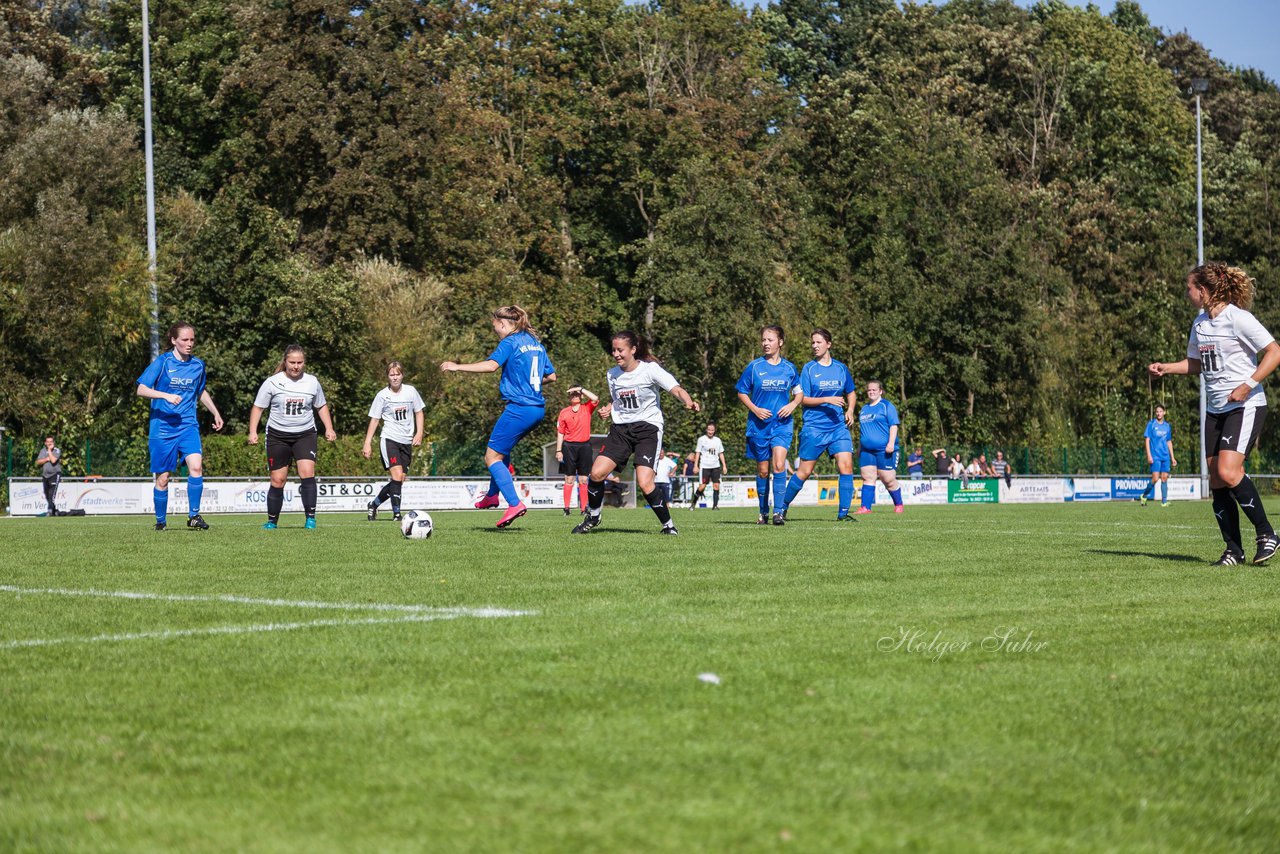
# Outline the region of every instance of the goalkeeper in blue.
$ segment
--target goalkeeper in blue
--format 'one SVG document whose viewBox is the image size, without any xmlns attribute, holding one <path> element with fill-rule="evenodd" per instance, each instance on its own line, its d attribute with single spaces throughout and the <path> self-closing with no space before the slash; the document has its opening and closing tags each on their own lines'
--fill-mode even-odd
<svg viewBox="0 0 1280 854">
<path fill-rule="evenodd" d="M 1141 506 L 1145 506 L 1148 498 L 1152 498 L 1158 482 L 1161 490 L 1161 507 L 1168 507 L 1168 479 L 1171 468 L 1177 465 L 1173 452 L 1172 427 L 1165 419 L 1166 415 L 1165 407 L 1157 405 L 1155 409 L 1155 417 L 1148 422 L 1144 434 L 1147 461 L 1150 467 L 1151 481 L 1140 497 Z"/>
<path fill-rule="evenodd" d="M 223 420 L 206 388 L 206 368 L 202 361 L 192 355 L 196 339 L 193 325 L 178 322 L 167 331 L 171 349 L 157 357 L 137 379 L 136 395 L 150 400 L 149 436 L 150 470 L 155 478 L 153 492 L 156 532 L 167 529 L 168 488 L 171 473 L 184 461 L 187 467 L 188 527 L 199 531 L 210 528 L 200 514 L 203 486 L 202 447 L 197 416 L 197 401 L 213 415 L 213 430 L 222 430 Z"/>
<path fill-rule="evenodd" d="M 780 356 L 785 336 L 781 326 L 771 325 L 760 330 L 762 355 L 750 362 L 736 384 L 737 397 L 749 411 L 746 433 L 746 457 L 757 462 L 756 488 L 759 505 L 758 525 L 770 522 L 770 488 L 772 480 L 772 524 L 784 525 L 787 457 L 794 434 L 793 414 L 803 398 L 798 371 L 793 363 Z"/>
</svg>

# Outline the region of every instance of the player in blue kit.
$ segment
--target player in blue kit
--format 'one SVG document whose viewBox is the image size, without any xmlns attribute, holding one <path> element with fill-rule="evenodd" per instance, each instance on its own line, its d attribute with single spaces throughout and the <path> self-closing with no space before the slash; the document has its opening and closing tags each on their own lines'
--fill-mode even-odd
<svg viewBox="0 0 1280 854">
<path fill-rule="evenodd" d="M 485 463 L 491 475 L 488 491 L 474 506 L 479 510 L 498 506 L 498 493 L 502 494 L 508 506 L 496 527 L 504 528 L 528 511 L 520 499 L 509 468 L 510 455 L 516 444 L 544 419 L 545 401 L 541 385 L 556 381 L 555 370 L 545 350 L 531 327 L 527 312 L 518 306 L 508 305 L 494 310 L 491 316 L 492 326 L 501 341 L 487 360 L 463 365 L 449 360 L 441 364 L 441 370 L 447 372 L 490 373 L 501 369 L 500 394 L 507 405 L 491 432 L 485 452 Z"/>
<path fill-rule="evenodd" d="M 1168 507 L 1168 479 L 1171 468 L 1177 465 L 1173 452 L 1172 437 L 1172 426 L 1165 420 L 1166 412 L 1164 406 L 1157 405 L 1154 418 L 1149 421 L 1144 432 L 1144 442 L 1146 446 L 1146 455 L 1151 474 L 1151 481 L 1138 500 L 1145 507 L 1148 498 L 1153 497 L 1156 484 L 1160 483 L 1161 493 L 1161 507 Z"/>
<path fill-rule="evenodd" d="M 899 416 L 895 406 L 883 396 L 882 384 L 877 380 L 871 380 L 866 385 L 868 400 L 859 411 L 860 439 L 859 465 L 862 479 L 861 506 L 854 515 L 870 514 L 875 498 L 875 483 L 877 478 L 884 483 L 893 501 L 895 513 L 903 513 L 902 495 L 896 477 L 896 469 L 899 451 Z"/>
<path fill-rule="evenodd" d="M 770 475 L 772 471 L 773 512 L 772 521 L 776 526 L 784 524 L 787 455 L 792 442 L 794 427 L 793 413 L 803 398 L 798 372 L 793 363 L 781 357 L 784 335 L 782 326 L 772 325 L 761 329 L 761 347 L 763 355 L 753 360 L 746 368 L 736 384 L 739 399 L 750 412 L 746 429 L 746 457 L 757 462 L 756 486 L 759 505 L 758 524 L 767 524 L 769 519 Z"/>
<path fill-rule="evenodd" d="M 853 445 L 850 430 L 855 418 L 856 388 L 848 367 L 830 357 L 831 333 L 824 328 L 816 328 L 811 335 L 811 345 L 814 358 L 800 371 L 804 417 L 799 446 L 799 464 L 787 486 L 784 505 L 789 506 L 813 471 L 817 459 L 825 452 L 836 461 L 838 472 L 838 521 L 854 521 L 848 512 L 852 500 L 853 484 Z"/>
<path fill-rule="evenodd" d="M 199 514 L 203 488 L 202 448 L 197 417 L 197 401 L 213 415 L 213 430 L 222 430 L 223 420 L 206 388 L 206 369 L 203 362 L 192 355 L 195 344 L 195 331 L 190 323 L 177 323 L 168 330 L 171 350 L 158 356 L 137 379 L 137 395 L 151 400 L 149 431 L 150 470 L 155 476 L 153 495 L 157 531 L 166 531 L 169 478 L 181 460 L 186 462 L 188 473 L 188 528 L 206 530 L 210 527 Z"/>
</svg>

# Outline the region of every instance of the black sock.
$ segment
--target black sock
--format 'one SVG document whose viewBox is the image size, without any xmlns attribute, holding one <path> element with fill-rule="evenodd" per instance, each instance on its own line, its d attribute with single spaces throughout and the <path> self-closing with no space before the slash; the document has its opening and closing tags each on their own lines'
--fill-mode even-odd
<svg viewBox="0 0 1280 854">
<path fill-rule="evenodd" d="M 697 504 L 702 497 L 706 489 L 699 487 L 695 492 L 691 501 L 691 504 Z"/>
<path fill-rule="evenodd" d="M 1231 490 L 1226 487 L 1211 489 L 1212 499 L 1212 507 L 1225 543 L 1230 548 L 1237 552 L 1244 552 L 1240 543 L 1241 536 L 1239 521 L 1239 509 L 1231 494 Z"/>
<path fill-rule="evenodd" d="M 588 510 L 590 515 L 595 516 L 599 516 L 604 499 L 604 482 L 588 479 Z"/>
<path fill-rule="evenodd" d="M 314 517 L 316 512 L 317 499 L 318 491 L 317 482 L 315 477 L 302 478 L 299 487 L 299 492 L 305 513 L 307 517 Z"/>
<path fill-rule="evenodd" d="M 282 509 L 284 501 L 284 491 L 283 487 L 270 486 L 268 491 L 267 498 L 267 508 L 269 521 L 273 522 L 277 521 Z"/>
<path fill-rule="evenodd" d="M 713 509 L 719 508 L 718 507 L 720 495 L 720 489 L 713 489 Z"/>
<path fill-rule="evenodd" d="M 386 483 L 373 501 L 374 506 L 377 507 L 381 506 L 391 495 L 393 490 L 394 480 Z"/>
<path fill-rule="evenodd" d="M 650 508 L 655 514 L 664 527 L 668 526 L 671 522 L 671 514 L 665 503 L 663 491 L 659 488 L 655 487 L 653 491 L 645 494 L 646 499 Z"/>
<path fill-rule="evenodd" d="M 1230 490 L 1232 496 L 1253 525 L 1258 536 L 1269 536 L 1274 534 L 1274 530 L 1269 522 L 1259 494 L 1251 479 L 1246 474 L 1239 483 Z"/>
<path fill-rule="evenodd" d="M 390 497 L 393 514 L 400 514 L 403 482 L 393 482 L 388 485 L 390 492 Z"/>
</svg>

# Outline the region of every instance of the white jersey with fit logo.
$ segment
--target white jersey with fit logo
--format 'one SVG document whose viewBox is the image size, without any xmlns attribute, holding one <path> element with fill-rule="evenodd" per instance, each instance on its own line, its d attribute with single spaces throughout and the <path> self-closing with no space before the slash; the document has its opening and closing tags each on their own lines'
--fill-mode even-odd
<svg viewBox="0 0 1280 854">
<path fill-rule="evenodd" d="M 1244 402 L 1229 402 L 1228 398 L 1233 390 L 1250 378 L 1257 368 L 1257 353 L 1276 340 L 1251 313 L 1234 305 L 1229 305 L 1214 318 L 1204 311 L 1193 321 L 1187 351 L 1187 358 L 1200 361 L 1207 394 L 1206 408 L 1208 412 L 1219 413 L 1243 407 L 1266 407 L 1265 391 L 1261 384 L 1254 388 Z"/>
<path fill-rule="evenodd" d="M 305 373 L 296 381 L 289 378 L 285 372 L 280 372 L 265 380 L 254 399 L 254 406 L 270 410 L 266 430 L 284 433 L 299 433 L 315 429 L 315 419 L 313 410 L 321 408 L 327 403 L 320 384 L 314 375 Z"/>
<path fill-rule="evenodd" d="M 721 467 L 720 457 L 724 452 L 723 444 L 719 436 L 708 438 L 705 434 L 698 439 L 696 448 L 699 458 L 699 469 L 712 469 Z"/>
<path fill-rule="evenodd" d="M 402 444 L 410 444 L 416 431 L 416 422 L 413 414 L 424 410 L 424 404 L 419 394 L 413 386 L 403 383 L 399 392 L 394 392 L 387 386 L 377 393 L 368 413 L 370 419 L 376 418 L 382 420 L 381 438 Z"/>
<path fill-rule="evenodd" d="M 661 428 L 665 425 L 659 397 L 662 390 L 669 391 L 680 385 L 676 378 L 656 363 L 640 361 L 634 370 L 627 374 L 619 365 L 608 371 L 607 378 L 611 399 L 611 420 L 616 424 L 646 422 Z"/>
</svg>

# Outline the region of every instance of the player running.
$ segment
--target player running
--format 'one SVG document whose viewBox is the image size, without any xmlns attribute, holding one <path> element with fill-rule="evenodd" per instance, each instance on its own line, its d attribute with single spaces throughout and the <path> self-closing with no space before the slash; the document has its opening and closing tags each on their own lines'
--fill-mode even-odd
<svg viewBox="0 0 1280 854">
<path fill-rule="evenodd" d="M 788 508 L 813 471 L 817 460 L 826 452 L 836 461 L 838 472 L 838 521 L 854 521 L 848 512 L 852 501 L 853 483 L 853 447 L 850 429 L 855 420 L 856 386 L 846 365 L 830 356 L 832 334 L 824 328 L 816 328 L 811 335 L 811 347 L 814 358 L 801 369 L 804 415 L 799 446 L 799 463 L 787 486 L 784 505 Z"/>
<path fill-rule="evenodd" d="M 325 429 L 325 439 L 330 443 L 337 439 L 323 390 L 316 377 L 305 372 L 305 352 L 299 344 L 290 344 L 286 348 L 275 373 L 261 385 L 251 410 L 248 427 L 248 441 L 251 446 L 258 444 L 258 428 L 263 411 L 269 411 L 266 433 L 266 454 L 270 478 L 267 500 L 267 521 L 262 528 L 276 530 L 284 501 L 284 490 L 291 462 L 295 465 L 300 482 L 299 492 L 305 515 L 304 529 L 315 529 L 318 492 L 315 472 L 318 447 L 318 437 L 315 421 L 317 413 Z"/>
<path fill-rule="evenodd" d="M 760 329 L 762 355 L 750 362 L 736 384 L 737 397 L 749 411 L 746 433 L 746 457 L 757 462 L 756 488 L 759 512 L 757 525 L 769 523 L 771 476 L 773 497 L 772 522 L 775 526 L 784 524 L 787 458 L 794 434 L 793 414 L 803 398 L 799 373 L 794 364 L 781 356 L 785 333 L 780 325 L 771 325 Z"/>
<path fill-rule="evenodd" d="M 896 476 L 896 468 L 899 452 L 899 434 L 900 420 L 895 405 L 883 397 L 882 384 L 877 380 L 871 380 L 866 385 L 868 400 L 859 410 L 860 436 L 859 466 L 863 484 L 861 491 L 861 505 L 854 515 L 871 514 L 875 499 L 875 485 L 877 478 L 884 484 L 893 502 L 895 514 L 904 512 L 901 493 Z"/>
<path fill-rule="evenodd" d="M 1187 299 L 1201 312 L 1192 323 L 1186 359 L 1175 363 L 1151 363 L 1148 371 L 1154 376 L 1203 374 L 1208 398 L 1204 425 L 1205 447 L 1215 516 L 1227 547 L 1215 565 L 1232 566 L 1245 562 L 1238 515 L 1242 509 L 1255 528 L 1257 550 L 1252 562 L 1265 564 L 1275 553 L 1280 544 L 1267 517 L 1257 490 L 1243 468 L 1246 456 L 1259 438 L 1266 416 L 1266 398 L 1261 384 L 1280 364 L 1280 345 L 1249 311 L 1256 293 L 1255 281 L 1242 270 L 1220 263 L 1209 263 L 1195 267 L 1187 277 Z"/>
<path fill-rule="evenodd" d="M 503 529 L 528 511 L 517 492 L 509 466 L 511 452 L 519 441 L 539 424 L 545 416 L 545 401 L 541 385 L 556 381 L 554 367 L 532 328 L 526 311 L 515 304 L 496 308 L 491 315 L 492 326 L 500 341 L 492 354 L 484 361 L 465 364 L 448 361 L 441 364 L 440 369 L 446 372 L 489 373 L 502 369 L 499 389 L 506 406 L 495 424 L 488 440 L 484 459 L 491 476 L 487 493 L 475 504 L 476 510 L 499 506 L 499 491 L 507 503 L 507 508 L 496 526 Z"/>
<path fill-rule="evenodd" d="M 704 435 L 699 437 L 695 448 L 696 466 L 699 472 L 700 483 L 691 500 L 690 508 L 694 509 L 705 494 L 708 484 L 713 485 L 713 498 L 712 509 L 718 509 L 721 490 L 721 479 L 726 470 L 723 442 L 717 435 L 717 425 L 713 422 L 706 424 Z"/>
<path fill-rule="evenodd" d="M 389 474 L 389 481 L 367 506 L 367 519 L 375 522 L 379 506 L 390 498 L 393 520 L 401 520 L 401 503 L 403 486 L 412 458 L 413 448 L 422 445 L 424 428 L 424 403 L 414 387 L 403 383 L 403 369 L 399 361 L 391 361 L 387 368 L 388 385 L 377 393 L 369 411 L 369 422 L 362 451 L 364 458 L 371 458 L 373 435 L 380 421 L 382 425 L 380 449 L 382 463 Z"/>
<path fill-rule="evenodd" d="M 1144 434 L 1147 461 L 1150 467 L 1151 481 L 1139 499 L 1141 506 L 1145 506 L 1148 498 L 1153 496 L 1158 481 L 1161 489 L 1161 507 L 1168 507 L 1168 479 L 1171 467 L 1177 465 L 1173 452 L 1172 427 L 1165 419 L 1166 415 L 1165 407 L 1157 405 L 1155 409 L 1155 417 L 1148 422 Z"/>
<path fill-rule="evenodd" d="M 150 400 L 149 436 L 150 470 L 155 476 L 153 491 L 156 531 L 166 531 L 169 478 L 180 461 L 185 461 L 189 474 L 187 482 L 188 510 L 187 527 L 206 531 L 209 527 L 200 514 L 203 486 L 202 447 L 197 416 L 197 401 L 213 415 L 213 430 L 222 430 L 223 420 L 206 388 L 207 373 L 203 361 L 192 355 L 196 341 L 194 327 L 188 323 L 176 323 L 167 332 L 172 349 L 157 357 L 137 379 L 137 395 Z"/>
<path fill-rule="evenodd" d="M 571 515 L 571 501 L 575 483 L 577 487 L 579 510 L 585 514 L 587 506 L 587 482 L 593 461 L 593 451 L 591 445 L 591 417 L 597 406 L 599 397 L 578 385 L 568 390 L 569 405 L 560 411 L 557 421 L 557 443 L 556 456 L 561 472 L 565 478 L 563 487 L 564 515 Z"/>
<path fill-rule="evenodd" d="M 585 534 L 600 525 L 605 479 L 615 470 L 625 465 L 634 452 L 636 459 L 635 470 L 638 489 L 642 491 L 649 506 L 663 526 L 661 534 L 678 535 L 661 491 L 656 488 L 654 467 L 661 451 L 664 420 L 660 399 L 661 390 L 665 390 L 682 402 L 687 410 L 698 412 L 701 408 L 680 385 L 677 380 L 655 361 L 644 338 L 631 331 L 620 331 L 612 337 L 611 352 L 617 366 L 609 370 L 607 377 L 611 401 L 599 410 L 602 417 L 610 417 L 612 422 L 603 447 L 592 466 L 588 489 L 588 513 L 571 533 Z"/>
</svg>

